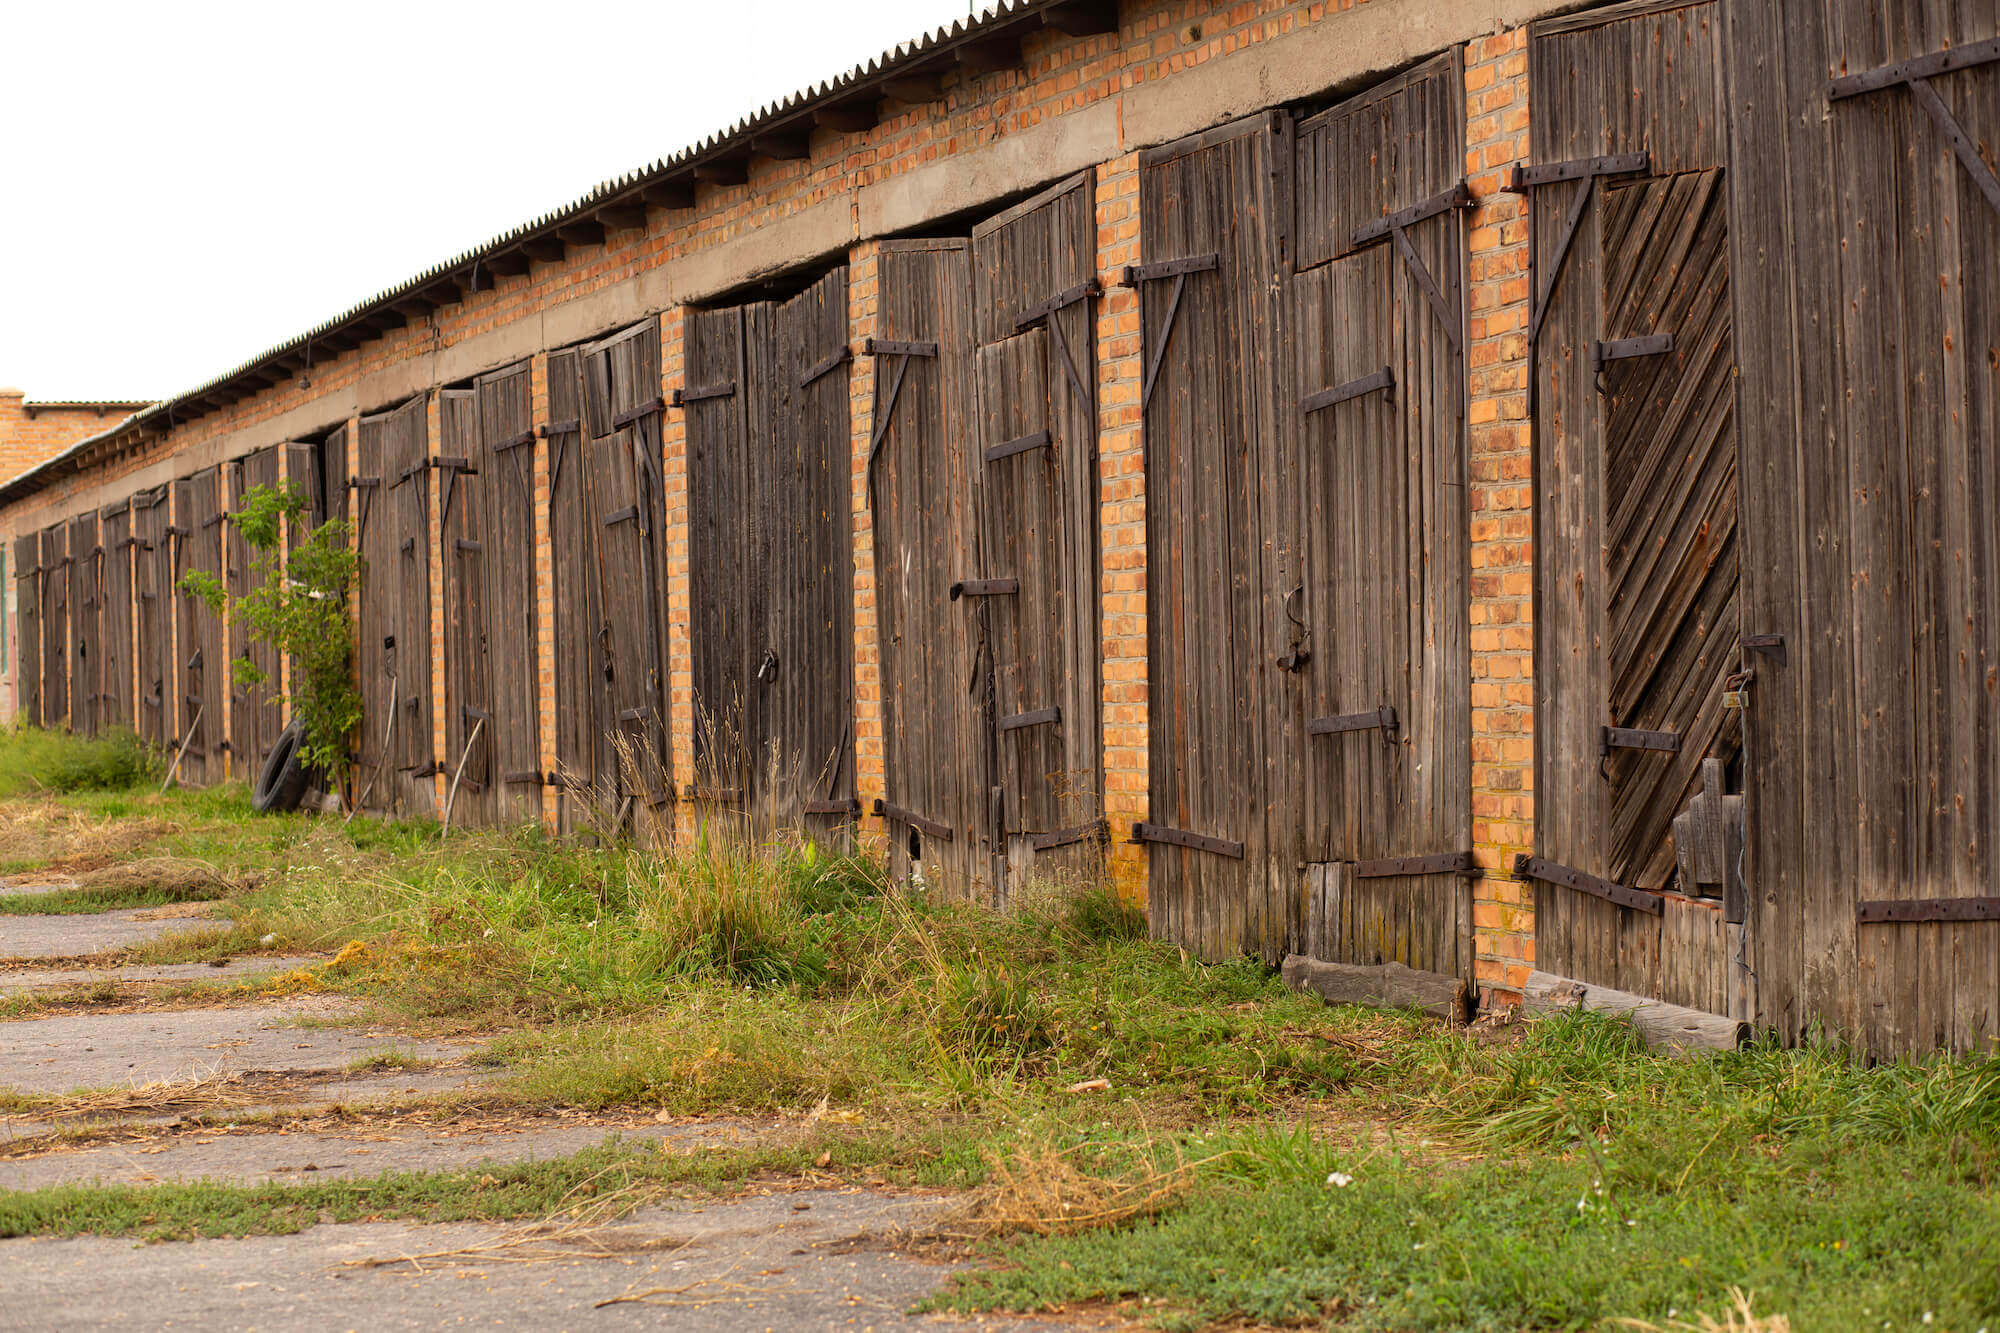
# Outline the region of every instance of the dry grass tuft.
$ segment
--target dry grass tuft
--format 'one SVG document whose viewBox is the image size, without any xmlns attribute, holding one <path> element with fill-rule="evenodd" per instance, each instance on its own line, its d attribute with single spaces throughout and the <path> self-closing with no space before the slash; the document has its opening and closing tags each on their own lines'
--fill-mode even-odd
<svg viewBox="0 0 2000 1333">
<path fill-rule="evenodd" d="M 1730 1289 L 1731 1306 L 1720 1319 L 1705 1312 L 1698 1312 L 1694 1323 L 1676 1320 L 1664 1326 L 1637 1320 L 1616 1321 L 1644 1333 L 1791 1333 L 1790 1319 L 1783 1314 L 1757 1315 L 1753 1309 L 1754 1296 L 1733 1285 Z"/>
<path fill-rule="evenodd" d="M 183 900 L 212 899 L 255 887 L 255 880 L 241 880 L 230 877 L 209 862 L 183 857 L 158 856 L 140 858 L 76 874 L 77 888 L 107 895 L 152 892 Z"/>
<path fill-rule="evenodd" d="M 12 877 L 18 883 L 34 883 L 39 874 L 54 879 L 67 879 L 68 873 L 105 866 L 136 849 L 175 832 L 176 826 L 163 820 L 138 818 L 108 819 L 50 800 L 14 800 L 0 804 L 0 864 L 38 868 Z"/>
<path fill-rule="evenodd" d="M 685 1249 L 694 1242 L 691 1238 L 647 1233 L 610 1225 L 659 1195 L 658 1185 L 628 1184 L 602 1194 L 597 1191 L 608 1169 L 590 1176 L 571 1189 L 552 1213 L 536 1222 L 485 1241 L 436 1251 L 342 1261 L 341 1267 L 365 1269 L 405 1265 L 420 1273 L 434 1268 L 492 1262 L 524 1263 L 571 1262 L 581 1259 L 607 1259 Z"/>
<path fill-rule="evenodd" d="M 989 1155 L 990 1176 L 942 1219 L 936 1233 L 946 1239 L 969 1240 L 1008 1235 L 1067 1236 L 1098 1229 L 1116 1227 L 1164 1212 L 1181 1199 L 1201 1171 L 1221 1157 L 1187 1160 L 1175 1142 L 1170 1161 L 1164 1159 L 1155 1140 L 1139 1142 L 1101 1143 L 1059 1148 L 1045 1141 L 1032 1141 L 1007 1154 Z"/>
</svg>

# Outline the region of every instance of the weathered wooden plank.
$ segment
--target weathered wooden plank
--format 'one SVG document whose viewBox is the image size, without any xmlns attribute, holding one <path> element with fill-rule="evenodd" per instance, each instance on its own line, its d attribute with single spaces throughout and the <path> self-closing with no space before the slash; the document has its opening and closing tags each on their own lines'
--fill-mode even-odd
<svg viewBox="0 0 2000 1333">
<path fill-rule="evenodd" d="M 1299 955 L 1285 957 L 1281 969 L 1284 982 L 1293 989 L 1317 994 L 1329 1005 L 1354 1005 L 1378 1008 L 1412 1008 L 1455 1025 L 1469 1021 L 1477 999 L 1464 977 L 1413 969 L 1395 962 L 1376 965 L 1359 965 L 1327 961 Z"/>
<path fill-rule="evenodd" d="M 1748 1025 L 1733 1018 L 1539 971 L 1531 972 L 1523 990 L 1525 1011 L 1537 1015 L 1578 1008 L 1628 1017 L 1648 1046 L 1683 1054 L 1704 1050 L 1735 1050 L 1748 1036 Z"/>
</svg>

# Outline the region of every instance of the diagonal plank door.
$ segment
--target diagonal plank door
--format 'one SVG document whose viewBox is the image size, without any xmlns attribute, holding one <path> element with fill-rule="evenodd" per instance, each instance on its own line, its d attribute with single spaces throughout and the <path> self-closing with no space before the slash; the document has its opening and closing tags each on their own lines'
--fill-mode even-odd
<svg viewBox="0 0 2000 1333">
<path fill-rule="evenodd" d="M 1718 169 L 1620 184 L 1603 189 L 1603 318 L 1607 343 L 1670 333 L 1671 351 L 1603 362 L 1606 646 L 1606 723 L 1614 728 L 1670 733 L 1678 739 L 1677 751 L 1613 748 L 1606 763 L 1610 778 L 1609 875 L 1614 881 L 1648 889 L 1664 888 L 1674 871 L 1671 821 L 1701 787 L 1701 760 L 1715 757 L 1733 765 L 1741 746 L 1738 719 L 1723 707 L 1724 682 L 1738 660 L 1737 456 L 1724 194 Z"/>
</svg>

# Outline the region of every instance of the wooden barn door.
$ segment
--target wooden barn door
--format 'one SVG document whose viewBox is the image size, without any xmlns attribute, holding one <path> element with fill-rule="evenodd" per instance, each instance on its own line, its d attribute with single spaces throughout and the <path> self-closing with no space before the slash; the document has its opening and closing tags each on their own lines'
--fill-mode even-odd
<svg viewBox="0 0 2000 1333">
<path fill-rule="evenodd" d="M 582 348 L 552 352 L 548 359 L 550 421 L 546 428 L 549 465 L 555 667 L 556 781 L 559 789 L 558 826 L 564 832 L 581 831 L 609 818 L 615 807 L 615 775 L 609 734 L 598 722 L 606 710 L 604 572 L 598 558 L 596 491 L 587 482 L 582 443 Z"/>
<path fill-rule="evenodd" d="M 541 821 L 542 789 L 539 692 L 538 608 L 535 542 L 535 457 L 529 365 L 523 362 L 482 375 L 476 382 L 479 427 L 478 478 L 484 499 L 481 562 L 484 570 L 485 655 L 492 718 L 475 752 L 483 750 L 493 793 L 485 808 L 503 826 Z M 466 740 L 450 756 L 455 763 Z"/>
<path fill-rule="evenodd" d="M 181 577 L 196 570 L 221 579 L 223 572 L 221 481 L 219 468 L 212 467 L 174 483 L 174 560 L 172 584 L 178 608 L 174 665 L 181 740 L 186 746 L 179 777 L 185 785 L 200 787 L 226 777 L 227 724 L 224 695 L 229 668 L 224 656 L 221 618 L 202 599 L 181 589 Z"/>
<path fill-rule="evenodd" d="M 100 580 L 100 649 L 98 727 L 133 729 L 133 661 L 134 563 L 133 510 L 130 501 L 103 508 L 100 512 L 102 554 Z"/>
<path fill-rule="evenodd" d="M 495 555 L 495 535 L 487 514 L 484 460 L 481 455 L 478 393 L 473 387 L 442 389 L 439 394 L 440 440 L 440 537 L 443 556 L 445 761 L 448 783 L 457 785 L 455 795 L 447 796 L 454 824 L 487 825 L 493 820 L 492 705 L 487 628 L 488 596 L 487 562 Z"/>
<path fill-rule="evenodd" d="M 753 609 L 762 572 L 752 565 L 751 417 L 761 446 L 767 442 L 771 419 L 781 410 L 767 401 L 775 389 L 768 361 L 772 305 L 761 302 L 697 312 L 689 317 L 684 334 L 685 385 L 677 396 L 685 412 L 689 477 L 691 646 L 694 700 L 692 748 L 694 772 L 685 791 L 705 813 L 730 813 L 748 808 L 751 756 L 758 750 L 747 727 L 749 695 L 754 688 L 749 660 Z M 755 342 L 758 374 L 753 381 L 748 361 L 750 340 Z"/>
<path fill-rule="evenodd" d="M 1725 7 L 1730 62 L 1732 235 L 1742 411 L 1744 696 L 1747 858 L 1760 1021 L 1796 1041 L 1823 1027 L 1886 1059 L 1933 1050 L 1992 1051 L 2000 1016 L 2000 548 L 2000 48 L 2000 5 L 1736 0 Z"/>
<path fill-rule="evenodd" d="M 135 631 L 137 729 L 142 739 L 164 748 L 175 736 L 174 686 L 175 674 L 171 663 L 172 645 L 173 572 L 176 549 L 169 522 L 170 486 L 164 485 L 133 498 Z"/>
<path fill-rule="evenodd" d="M 981 580 L 958 587 L 963 596 L 983 588 L 994 677 L 998 770 L 1009 890 L 1040 874 L 1095 878 L 1103 856 L 1098 569 L 1098 490 L 1093 297 L 1096 292 L 1094 174 L 1086 172 L 974 228 L 972 239 L 977 365 Z"/>
<path fill-rule="evenodd" d="M 40 539 L 35 533 L 15 538 L 12 553 L 16 595 L 15 640 L 15 690 L 16 718 L 29 725 L 43 726 L 41 679 L 42 673 Z"/>
<path fill-rule="evenodd" d="M 665 691 L 663 493 L 658 322 L 649 320 L 583 349 L 580 364 L 585 443 L 578 461 L 592 519 L 595 573 L 600 582 L 605 710 L 597 721 L 609 744 L 610 771 L 599 772 L 600 788 L 609 777 L 613 823 L 655 835 L 672 828 L 671 754 Z"/>
<path fill-rule="evenodd" d="M 358 542 L 362 565 L 360 597 L 360 671 L 364 704 L 360 779 L 368 794 L 362 806 L 403 816 L 428 816 L 435 809 L 435 762 L 431 707 L 429 483 L 427 398 L 421 394 L 391 411 L 361 418 L 358 475 L 355 480 Z"/>
<path fill-rule="evenodd" d="M 73 517 L 69 522 L 69 544 L 68 599 L 70 610 L 69 660 L 70 672 L 71 730 L 80 735 L 97 735 L 101 667 L 100 634 L 102 604 L 100 522 L 95 511 Z"/>
<path fill-rule="evenodd" d="M 772 584 L 756 618 L 766 646 L 754 665 L 759 700 L 752 715 L 768 748 L 764 773 L 778 775 L 778 786 L 754 785 L 764 818 L 776 824 L 799 818 L 808 830 L 824 835 L 851 825 L 859 812 L 854 759 L 852 490 L 848 273 L 842 266 L 776 308 L 776 365 L 789 408 L 769 462 L 758 477 L 759 531 Z"/>
<path fill-rule="evenodd" d="M 1300 124 L 1297 133 L 1297 275 L 1293 281 L 1305 490 L 1307 577 L 1296 606 L 1304 631 L 1295 667 L 1309 683 L 1304 834 L 1308 881 L 1304 952 L 1333 961 L 1387 963 L 1472 978 L 1468 603 L 1469 569 L 1463 341 L 1463 81 L 1455 50 Z"/>
<path fill-rule="evenodd" d="M 991 899 L 999 881 L 999 790 L 996 784 L 990 597 L 952 597 L 953 586 L 980 575 L 977 395 L 972 376 L 972 287 L 969 243 L 961 240 L 886 242 L 879 256 L 880 334 L 865 347 L 875 358 L 875 396 L 867 478 L 872 516 L 885 741 L 886 799 L 892 874 L 899 879 L 916 876 L 954 892 Z"/>
<path fill-rule="evenodd" d="M 59 523 L 43 529 L 40 542 L 41 595 L 40 608 L 42 667 L 42 725 L 51 728 L 68 725 L 70 714 L 68 656 L 68 626 L 70 597 L 66 527 Z"/>
<path fill-rule="evenodd" d="M 689 444 L 693 650 L 696 719 L 694 797 L 747 813 L 754 831 L 802 825 L 824 832 L 855 814 L 851 725 L 851 579 L 846 270 L 840 268 L 784 303 L 758 302 L 697 313 L 687 328 L 687 383 L 677 396 L 685 409 Z"/>
<path fill-rule="evenodd" d="M 1721 1013 L 1739 1006 L 1723 965 L 1729 931 L 1741 932 L 1741 896 L 1728 915 L 1694 902 L 1698 885 L 1677 882 L 1674 820 L 1719 782 L 1735 783 L 1741 730 L 1723 695 L 1738 666 L 1737 431 L 1730 299 L 1718 17 L 1713 4 L 1632 6 L 1535 25 L 1530 42 L 1534 74 L 1574 89 L 1533 114 L 1537 165 L 1519 173 L 1534 206 L 1533 404 L 1537 469 L 1537 856 L 1523 858 L 1517 870 L 1537 882 L 1537 968 Z M 1720 818 L 1722 791 L 1701 804 Z"/>
<path fill-rule="evenodd" d="M 231 755 L 238 776 L 254 783 L 261 771 L 264 758 L 282 728 L 282 684 L 276 647 L 251 637 L 248 625 L 238 620 L 230 625 L 232 660 L 229 682 Z M 231 463 L 231 512 L 240 512 L 246 493 L 258 487 L 279 488 L 279 446 L 268 446 Z M 234 522 L 226 525 L 229 588 L 233 598 L 247 594 L 259 578 L 251 549 Z M 239 677 L 235 661 L 247 662 L 263 679 L 255 684 Z"/>
<path fill-rule="evenodd" d="M 1303 677 L 1280 664 L 1299 649 L 1295 597 L 1303 582 L 1293 403 L 1280 300 L 1290 202 L 1290 135 L 1283 117 L 1261 116 L 1143 153 L 1140 162 L 1141 264 L 1129 273 L 1141 290 L 1142 406 L 1146 448 L 1150 820 L 1133 830 L 1149 847 L 1149 911 L 1155 931 L 1210 959 L 1251 954 L 1275 961 L 1294 946 L 1301 921 L 1299 794 L 1304 786 Z"/>
<path fill-rule="evenodd" d="M 522 363 L 482 376 L 468 387 L 440 391 L 440 531 L 444 556 L 446 763 L 448 783 L 458 787 L 450 812 L 456 825 L 514 824 L 540 818 L 540 791 L 533 527 L 533 443 L 527 364 Z"/>
</svg>

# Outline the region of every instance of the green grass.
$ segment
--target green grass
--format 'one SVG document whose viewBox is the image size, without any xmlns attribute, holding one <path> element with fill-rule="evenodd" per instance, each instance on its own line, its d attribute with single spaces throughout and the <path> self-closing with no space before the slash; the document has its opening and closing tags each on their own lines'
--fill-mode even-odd
<svg viewBox="0 0 2000 1333">
<path fill-rule="evenodd" d="M 1001 1193 L 1040 1180 L 1037 1207 L 1056 1220 L 1088 1213 L 1091 1181 L 1124 1176 L 1164 1187 L 1155 1204 L 1072 1234 L 1002 1235 L 983 1242 L 996 1266 L 939 1299 L 957 1310 L 1105 1303 L 1169 1327 L 1233 1320 L 1381 1328 L 1580 1328 L 1721 1314 L 1735 1285 L 1798 1328 L 1898 1327 L 1999 1328 L 2000 1062 L 1988 1056 L 1869 1066 L 1834 1044 L 1679 1060 L 1646 1053 L 1628 1026 L 1583 1015 L 1531 1024 L 1486 1041 L 1406 1015 L 1323 1008 L 1250 960 L 1205 966 L 1146 938 L 1138 914 L 1105 891 L 1029 894 L 1010 915 L 888 888 L 875 865 L 808 846 L 743 851 L 716 842 L 669 855 L 560 843 L 531 830 L 438 837 L 426 826 L 251 816 L 237 790 L 127 799 L 130 816 L 163 821 L 148 853 L 201 857 L 260 884 L 220 905 L 230 920 L 146 956 L 207 957 L 265 948 L 326 951 L 313 985 L 362 997 L 378 1018 L 415 1032 L 500 1032 L 481 1057 L 500 1074 L 488 1102 L 775 1117 L 818 1128 L 799 1144 L 719 1153 L 616 1155 L 493 1173 L 501 1188 L 464 1173 L 237 1190 L 183 1187 L 0 1196 L 0 1228 L 178 1235 L 290 1228 L 323 1216 L 539 1217 L 609 1162 L 632 1191 L 729 1187 L 762 1172 L 794 1172 L 826 1150 L 833 1173 Z M 102 810 L 110 795 L 65 797 L 64 809 Z"/>
<path fill-rule="evenodd" d="M 728 1188 L 754 1177 L 778 1182 L 807 1172 L 864 1175 L 903 1185 L 926 1186 L 963 1178 L 977 1164 L 945 1129 L 935 1128 L 892 1136 L 847 1132 L 808 1136 L 788 1144 L 683 1150 L 620 1139 L 569 1157 L 445 1172 L 407 1172 L 297 1184 L 232 1185 L 201 1181 L 150 1186 L 61 1186 L 23 1191 L 0 1191 L 0 1237 L 102 1235 L 159 1241 L 257 1234 L 291 1234 L 319 1223 L 393 1219 L 433 1222 L 535 1219 L 575 1213 L 599 1201 L 612 1202 L 611 1216 L 673 1194 Z"/>
<path fill-rule="evenodd" d="M 155 887 L 93 886 L 62 888 L 40 893 L 0 895 L 0 915 L 74 915 L 163 906 L 192 901 L 209 901 L 223 897 L 226 889 L 219 885 L 193 890 L 182 887 Z"/>
<path fill-rule="evenodd" d="M 160 756 L 130 731 L 113 730 L 94 738 L 86 738 L 19 725 L 0 731 L 0 796 L 17 796 L 42 793 L 125 792 L 158 782 L 164 769 Z"/>
<path fill-rule="evenodd" d="M 2000 1210 L 2000 1061 L 1943 1059 L 1868 1070 L 1833 1048 L 1798 1051 L 1764 1048 L 1702 1060 L 1666 1060 L 1641 1051 L 1627 1026 L 1581 1015 L 1531 1026 L 1519 1046 L 1488 1050 L 1443 1033 L 1401 1041 L 1366 1078 L 1406 1098 L 1415 1112 L 1387 1142 L 1360 1143 L 1295 1127 L 1224 1128 L 1198 1145 L 1219 1159 L 1171 1213 L 1118 1230 L 997 1242 L 989 1255 L 1001 1265 L 937 1299 L 941 1307 L 969 1310 L 1131 1301 L 1170 1328 L 1230 1318 L 1281 1324 L 1323 1318 L 1354 1329 L 1598 1328 L 1616 1317 L 1690 1318 L 1698 1308 L 1721 1317 L 1732 1285 L 1757 1294 L 1759 1310 L 1789 1314 L 1797 1329 L 1915 1327 L 1930 1310 L 1936 1327 L 1974 1329 L 2000 1316 Z"/>
</svg>

